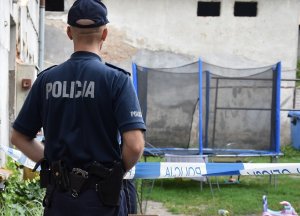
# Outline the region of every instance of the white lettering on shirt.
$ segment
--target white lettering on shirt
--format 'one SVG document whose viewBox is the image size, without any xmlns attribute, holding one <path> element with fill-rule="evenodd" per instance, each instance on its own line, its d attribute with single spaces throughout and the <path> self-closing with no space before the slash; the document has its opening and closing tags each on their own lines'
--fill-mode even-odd
<svg viewBox="0 0 300 216">
<path fill-rule="evenodd" d="M 56 81 L 52 83 L 46 83 L 46 99 L 49 99 L 50 97 L 57 98 L 77 98 L 81 97 L 86 98 L 95 98 L 95 82 L 93 81 L 86 81 L 82 82 L 77 80 L 78 81 Z"/>
<path fill-rule="evenodd" d="M 139 111 L 131 111 L 130 113 L 131 117 L 142 117 L 142 113 Z"/>
</svg>

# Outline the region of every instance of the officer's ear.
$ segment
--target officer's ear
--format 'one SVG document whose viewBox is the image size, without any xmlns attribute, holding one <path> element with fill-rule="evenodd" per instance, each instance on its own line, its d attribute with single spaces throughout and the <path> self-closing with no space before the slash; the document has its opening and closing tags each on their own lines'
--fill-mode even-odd
<svg viewBox="0 0 300 216">
<path fill-rule="evenodd" d="M 67 29 L 67 34 L 70 40 L 73 40 L 72 32 L 70 26 L 68 26 Z"/>
<path fill-rule="evenodd" d="M 102 32 L 101 40 L 104 41 L 105 41 L 108 34 L 108 31 L 106 27 L 105 27 Z"/>
</svg>

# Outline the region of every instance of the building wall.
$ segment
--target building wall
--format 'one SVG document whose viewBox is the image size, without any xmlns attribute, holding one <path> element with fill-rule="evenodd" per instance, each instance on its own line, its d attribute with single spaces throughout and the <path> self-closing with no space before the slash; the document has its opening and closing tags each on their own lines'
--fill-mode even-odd
<svg viewBox="0 0 300 216">
<path fill-rule="evenodd" d="M 0 57 L 1 61 L 0 68 L 0 90 L 1 94 L 0 107 L 0 145 L 9 145 L 10 141 L 9 142 L 11 124 L 17 114 L 16 109 L 16 102 L 23 103 L 24 99 L 23 95 L 28 93 L 28 89 L 20 91 L 16 88 L 20 86 L 20 82 L 15 80 L 17 76 L 23 73 L 22 64 L 31 65 L 33 69 L 30 72 L 31 78 L 36 76 L 31 76 L 36 74 L 35 65 L 37 64 L 38 56 L 38 46 L 39 0 L 19 0 L 16 4 L 11 0 L 7 0 L 3 1 L 0 1 Z M 0 167 L 5 163 L 5 158 L 2 151 L 0 154 Z M 15 66 L 19 64 L 19 68 Z M 25 67 L 26 71 L 29 67 Z"/>
<path fill-rule="evenodd" d="M 218 17 L 197 17 L 197 0 L 186 1 L 176 0 L 104 0 L 109 10 L 109 19 L 112 25 L 122 28 L 132 39 L 130 42 L 141 48 L 149 48 L 155 50 L 167 50 L 196 56 L 200 56 L 212 62 L 238 67 L 240 63 L 233 59 L 225 59 L 225 55 L 240 56 L 258 63 L 255 64 L 271 64 L 281 60 L 285 68 L 295 69 L 298 38 L 298 27 L 300 4 L 299 0 L 287 0 L 283 2 L 280 0 L 258 0 L 258 12 L 257 17 L 233 17 L 234 0 L 226 0 L 221 1 L 221 15 Z"/>
<path fill-rule="evenodd" d="M 1 79 L 0 86 L 1 97 L 0 104 L 0 145 L 8 145 L 8 131 L 9 126 L 8 119 L 8 94 L 9 96 L 8 89 L 8 74 L 9 68 L 8 64 L 9 60 L 9 56 L 10 32 L 10 10 L 9 10 L 11 6 L 9 1 L 0 1 L 0 12 L 1 16 L 0 23 L 0 57 L 1 61 L 0 68 L 0 81 Z M 1 159 L 3 158 L 3 154 L 1 151 L 0 155 Z M 0 165 L 2 165 L 4 161 L 0 160 Z"/>
<path fill-rule="evenodd" d="M 38 40 L 39 18 L 39 2 L 36 0 L 29 1 L 25 1 L 21 2 L 19 9 L 19 32 L 17 38 L 19 50 L 19 54 L 18 58 L 25 63 L 37 65 L 38 59 Z"/>
<path fill-rule="evenodd" d="M 197 16 L 197 6 L 198 0 L 183 1 L 179 0 L 103 0 L 108 8 L 110 24 L 122 30 L 131 40 L 128 42 L 139 48 L 144 48 L 157 51 L 161 50 L 201 57 L 204 61 L 225 67 L 234 68 L 247 68 L 264 66 L 273 64 L 279 61 L 282 61 L 282 78 L 295 78 L 298 45 L 300 1 L 296 0 L 257 0 L 258 4 L 257 17 L 234 17 L 234 6 L 235 0 L 221 0 L 221 7 L 220 16 L 214 17 L 201 17 Z M 281 99 L 281 108 L 290 110 L 293 106 L 293 99 L 294 83 L 290 82 L 282 82 Z M 281 111 L 281 143 L 290 143 L 290 121 L 287 117 L 287 112 Z M 160 66 L 161 66 L 164 59 L 160 57 Z"/>
<path fill-rule="evenodd" d="M 300 37 L 298 37 L 298 60 L 300 60 Z M 300 24 L 299 26 L 299 36 L 300 34 Z"/>
<path fill-rule="evenodd" d="M 20 4 L 18 9 L 19 15 L 18 25 L 17 42 L 17 62 L 15 80 L 15 90 L 16 94 L 15 111 L 15 115 L 16 117 L 21 108 L 24 102 L 29 91 L 29 89 L 24 89 L 21 85 L 22 79 L 31 79 L 33 84 L 37 74 L 38 56 L 39 48 L 38 44 L 39 36 L 38 38 L 39 22 L 39 1 L 35 0 L 31 1 L 24 1 Z"/>
</svg>

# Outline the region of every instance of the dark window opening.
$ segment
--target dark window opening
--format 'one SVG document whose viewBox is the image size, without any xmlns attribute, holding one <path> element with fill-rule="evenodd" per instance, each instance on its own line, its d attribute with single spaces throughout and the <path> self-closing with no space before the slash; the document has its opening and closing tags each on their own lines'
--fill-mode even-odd
<svg viewBox="0 0 300 216">
<path fill-rule="evenodd" d="M 256 17 L 257 15 L 257 2 L 235 2 L 234 7 L 234 16 L 245 17 Z"/>
<path fill-rule="evenodd" d="M 46 1 L 45 10 L 48 11 L 52 11 L 63 12 L 64 10 L 64 0 L 48 0 Z"/>
<path fill-rule="evenodd" d="M 198 3 L 197 12 L 197 16 L 220 16 L 220 11 L 221 3 L 219 2 L 205 2 L 199 1 Z"/>
</svg>

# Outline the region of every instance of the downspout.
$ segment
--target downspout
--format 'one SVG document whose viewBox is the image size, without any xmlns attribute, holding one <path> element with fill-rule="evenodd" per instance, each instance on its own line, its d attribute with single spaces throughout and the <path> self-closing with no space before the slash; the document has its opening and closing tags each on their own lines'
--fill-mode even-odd
<svg viewBox="0 0 300 216">
<path fill-rule="evenodd" d="M 47 0 L 40 0 L 39 20 L 39 58 L 38 63 L 39 71 L 42 71 L 44 68 L 44 53 L 45 35 L 45 1 Z"/>
</svg>

